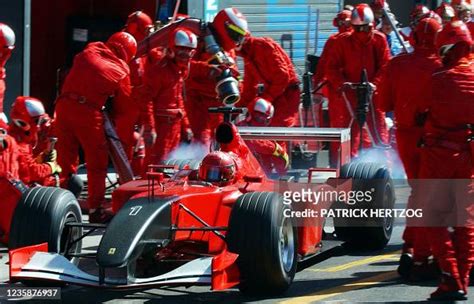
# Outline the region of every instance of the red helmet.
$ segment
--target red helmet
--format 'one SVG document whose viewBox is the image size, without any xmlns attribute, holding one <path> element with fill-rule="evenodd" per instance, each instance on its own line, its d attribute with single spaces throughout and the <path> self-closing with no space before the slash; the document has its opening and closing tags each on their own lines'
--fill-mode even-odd
<svg viewBox="0 0 474 304">
<path fill-rule="evenodd" d="M 126 32 L 118 32 L 114 34 L 107 40 L 106 45 L 111 48 L 118 57 L 127 62 L 129 62 L 135 56 L 137 49 L 137 43 L 134 37 L 130 34 Z"/>
<path fill-rule="evenodd" d="M 440 33 L 437 40 L 437 45 L 440 47 L 448 45 L 452 45 L 460 42 L 464 42 L 472 45 L 472 39 L 469 31 L 467 27 L 463 22 L 459 21 L 454 21 L 445 25 L 443 29 Z"/>
<path fill-rule="evenodd" d="M 435 13 L 439 15 L 444 23 L 448 23 L 448 22 L 452 21 L 455 16 L 455 12 L 453 8 L 450 4 L 446 3 L 442 3 L 439 7 L 435 9 Z"/>
<path fill-rule="evenodd" d="M 425 6 L 421 4 L 419 4 L 415 6 L 415 8 L 411 11 L 410 16 L 410 24 L 412 28 L 415 28 L 418 23 L 421 19 L 429 17 L 431 10 L 429 9 Z"/>
<path fill-rule="evenodd" d="M 45 110 L 43 105 L 41 101 L 35 98 L 31 97 L 23 96 L 18 96 L 14 102 L 11 109 L 10 116 L 14 125 L 25 131 L 30 131 L 36 132 L 43 119 L 45 114 Z"/>
<path fill-rule="evenodd" d="M 227 153 L 219 151 L 215 151 L 208 154 L 203 160 L 200 166 L 199 171 L 199 179 L 220 186 L 224 186 L 232 183 L 235 177 L 236 166 L 235 162 L 231 156 Z"/>
<path fill-rule="evenodd" d="M 15 35 L 13 31 L 8 25 L 1 23 L 0 24 L 0 67 L 3 67 L 10 56 L 15 45 Z"/>
<path fill-rule="evenodd" d="M 333 26 L 338 28 L 340 32 L 341 31 L 346 31 L 350 28 L 351 20 L 351 16 L 352 12 L 349 10 L 342 10 L 342 11 L 337 14 L 337 15 L 333 20 Z"/>
<path fill-rule="evenodd" d="M 390 11 L 390 9 L 388 3 L 384 0 L 373 0 L 371 4 L 370 3 L 370 8 L 371 8 L 374 14 L 377 19 L 382 17 L 383 15 L 383 10 Z"/>
<path fill-rule="evenodd" d="M 439 21 L 433 18 L 425 18 L 420 20 L 417 25 L 414 31 L 415 39 L 417 45 L 422 46 L 430 46 L 434 48 L 437 35 L 442 30 L 442 26 Z"/>
<path fill-rule="evenodd" d="M 355 26 L 369 25 L 373 25 L 374 19 L 374 14 L 371 8 L 366 4 L 358 4 L 352 12 L 351 17 L 351 24 Z"/>
<path fill-rule="evenodd" d="M 387 5 L 389 4 L 384 2 L 386 1 L 382 0 L 373 0 L 371 4 L 370 3 L 370 7 L 374 10 L 378 10 L 382 9 Z"/>
<path fill-rule="evenodd" d="M 153 22 L 151 18 L 145 13 L 141 11 L 135 11 L 129 15 L 126 23 L 124 29 L 124 31 L 129 33 L 135 38 L 137 42 L 141 41 L 148 36 L 152 27 Z"/>
<path fill-rule="evenodd" d="M 453 22 L 446 24 L 443 29 L 440 33 L 437 42 L 439 49 L 439 53 L 442 58 L 442 62 L 445 67 L 449 67 L 454 66 L 463 58 L 468 57 L 471 52 L 472 43 L 472 39 L 469 31 L 465 23 L 461 21 L 453 21 Z"/>
<path fill-rule="evenodd" d="M 15 45 L 15 34 L 11 28 L 7 25 L 2 23 L 0 23 L 0 46 L 3 50 L 3 48 L 13 49 Z"/>
<path fill-rule="evenodd" d="M 229 51 L 233 49 L 240 44 L 245 36 L 249 34 L 248 25 L 247 21 L 243 14 L 238 10 L 234 8 L 227 8 L 222 10 L 217 14 L 212 23 L 214 30 L 217 35 L 217 39 L 221 46 L 224 50 Z"/>
</svg>

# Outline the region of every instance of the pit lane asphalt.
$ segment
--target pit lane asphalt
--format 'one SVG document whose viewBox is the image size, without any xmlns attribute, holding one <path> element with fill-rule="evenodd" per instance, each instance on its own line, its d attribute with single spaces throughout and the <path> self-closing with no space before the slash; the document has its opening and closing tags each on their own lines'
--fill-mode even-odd
<svg viewBox="0 0 474 304">
<path fill-rule="evenodd" d="M 341 246 L 337 246 L 327 251 L 322 255 L 305 264 L 308 267 L 297 273 L 292 286 L 285 294 L 279 297 L 265 298 L 245 297 L 236 289 L 220 292 L 211 292 L 208 287 L 172 288 L 165 288 L 134 291 L 109 291 L 73 286 L 62 288 L 62 300 L 66 303 L 162 303 L 253 303 L 282 303 L 287 304 L 321 302 L 331 302 L 335 303 L 348 302 L 425 302 L 430 293 L 435 290 L 436 281 L 427 282 L 420 285 L 409 285 L 399 279 L 396 270 L 402 242 L 403 223 L 399 222 L 395 226 L 391 241 L 385 250 L 376 252 L 352 251 Z M 5 247 L 0 247 L 0 283 L 0 288 L 8 279 L 8 267 L 6 263 L 8 258 Z M 408 192 L 407 188 L 398 188 L 396 208 L 404 208 Z M 85 247 L 93 247 L 98 243 L 98 236 L 87 239 L 84 244 Z M 474 287 L 469 287 L 469 292 L 474 298 Z M 470 303 L 474 303 L 471 297 Z"/>
</svg>

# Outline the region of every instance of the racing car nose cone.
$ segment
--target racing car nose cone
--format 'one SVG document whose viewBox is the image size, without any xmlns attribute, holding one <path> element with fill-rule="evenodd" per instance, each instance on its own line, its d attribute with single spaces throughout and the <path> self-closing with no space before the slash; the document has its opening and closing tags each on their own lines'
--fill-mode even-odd
<svg viewBox="0 0 474 304">
<path fill-rule="evenodd" d="M 180 199 L 176 196 L 163 198 L 155 198 L 150 202 L 147 197 L 134 199 L 127 202 L 109 224 L 99 245 L 96 259 L 99 266 L 106 267 L 123 267 L 129 264 L 130 262 L 139 257 L 143 248 L 142 244 L 146 242 L 158 241 L 159 240 L 163 243 L 170 239 L 171 227 L 171 203 Z"/>
</svg>

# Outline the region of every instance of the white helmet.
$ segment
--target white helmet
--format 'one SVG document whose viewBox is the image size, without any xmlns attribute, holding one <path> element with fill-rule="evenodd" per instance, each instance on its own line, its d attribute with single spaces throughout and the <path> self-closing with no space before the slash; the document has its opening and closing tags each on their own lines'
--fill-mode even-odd
<svg viewBox="0 0 474 304">
<path fill-rule="evenodd" d="M 12 29 L 8 25 L 1 23 L 0 24 L 0 46 L 9 48 L 13 48 L 15 44 L 15 34 Z"/>
<path fill-rule="evenodd" d="M 262 98 L 259 97 L 255 100 L 255 104 L 253 110 L 254 112 L 258 112 L 264 114 L 268 120 L 272 119 L 274 115 L 274 108 L 272 104 L 266 100 Z"/>
<path fill-rule="evenodd" d="M 352 12 L 351 19 L 351 24 L 357 26 L 368 25 L 372 25 L 374 21 L 374 14 L 372 10 L 369 5 L 365 4 L 358 4 Z"/>
<path fill-rule="evenodd" d="M 172 44 L 173 47 L 185 47 L 195 49 L 197 46 L 197 38 L 195 34 L 188 30 L 184 29 L 180 29 L 175 32 L 174 37 Z"/>
</svg>

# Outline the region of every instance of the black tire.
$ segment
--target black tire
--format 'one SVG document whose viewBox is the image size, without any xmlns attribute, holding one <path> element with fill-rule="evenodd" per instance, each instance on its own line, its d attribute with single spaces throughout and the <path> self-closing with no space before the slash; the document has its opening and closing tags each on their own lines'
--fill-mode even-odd
<svg viewBox="0 0 474 304">
<path fill-rule="evenodd" d="M 395 197 L 393 183 L 388 168 L 382 164 L 374 163 L 359 163 L 353 163 L 344 165 L 341 169 L 340 179 L 352 179 L 352 191 L 371 191 L 373 194 L 371 202 L 357 202 L 351 206 L 340 202 L 335 205 L 339 208 L 356 208 L 379 209 L 393 209 L 395 201 Z M 368 249 L 375 250 L 383 249 L 390 240 L 393 228 L 394 217 L 391 217 L 369 219 L 365 218 L 334 218 L 335 231 L 338 238 L 347 242 L 347 245 Z"/>
<path fill-rule="evenodd" d="M 82 179 L 77 175 L 74 174 L 69 178 L 67 188 L 76 198 L 80 198 L 79 197 L 82 192 L 84 188 L 84 183 Z"/>
<path fill-rule="evenodd" d="M 297 230 L 293 223 L 291 218 L 284 217 L 284 210 L 291 208 L 284 204 L 281 197 L 278 193 L 266 192 L 254 192 L 245 194 L 238 198 L 231 212 L 226 240 L 230 251 L 239 254 L 237 262 L 240 273 L 240 282 L 239 289 L 245 294 L 281 294 L 289 288 L 294 278 L 297 265 Z M 282 251 L 281 245 L 285 246 Z"/>
<path fill-rule="evenodd" d="M 189 165 L 189 168 L 192 170 L 198 170 L 200 165 L 200 161 L 193 159 L 170 159 L 163 161 L 164 166 L 165 165 L 173 165 L 178 166 L 178 169 L 182 169 L 187 165 Z"/>
<path fill-rule="evenodd" d="M 69 254 L 76 253 L 80 253 L 82 245 L 80 240 L 70 248 L 67 253 L 65 252 L 66 242 L 68 236 L 72 239 L 76 239 L 82 235 L 82 227 L 69 228 L 64 226 L 66 222 L 73 222 L 82 223 L 82 216 L 80 207 L 74 195 L 69 191 L 64 189 L 53 187 L 34 187 L 29 189 L 24 193 L 15 210 L 11 225 L 9 240 L 9 249 L 13 249 L 47 242 L 49 252 L 59 253 L 72 260 L 75 264 L 78 260 L 70 258 Z"/>
</svg>

